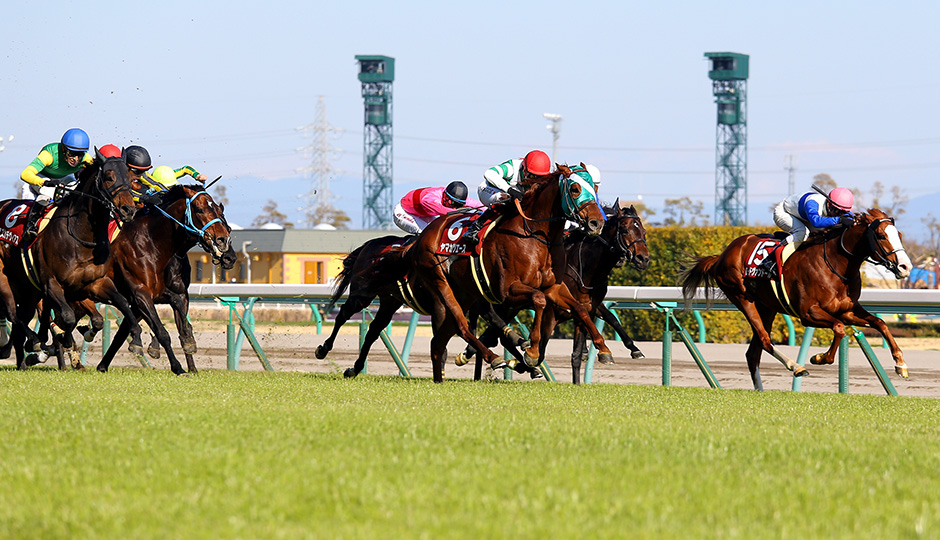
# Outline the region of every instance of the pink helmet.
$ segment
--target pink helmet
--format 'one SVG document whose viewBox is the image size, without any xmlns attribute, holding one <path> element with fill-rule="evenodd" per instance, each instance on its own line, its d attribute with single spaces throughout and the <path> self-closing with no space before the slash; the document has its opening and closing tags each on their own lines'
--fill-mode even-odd
<svg viewBox="0 0 940 540">
<path fill-rule="evenodd" d="M 850 211 L 854 203 L 854 196 L 851 190 L 843 187 L 835 187 L 829 194 L 829 198 L 834 206 L 844 211 Z"/>
</svg>

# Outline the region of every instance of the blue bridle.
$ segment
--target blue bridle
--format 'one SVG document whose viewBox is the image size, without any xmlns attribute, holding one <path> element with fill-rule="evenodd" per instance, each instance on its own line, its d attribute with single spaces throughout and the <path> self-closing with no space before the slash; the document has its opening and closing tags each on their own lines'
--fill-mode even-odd
<svg viewBox="0 0 940 540">
<path fill-rule="evenodd" d="M 215 218 L 206 223 L 201 229 L 197 228 L 193 220 L 192 209 L 192 204 L 195 199 L 201 195 L 209 196 L 206 191 L 199 191 L 192 197 L 186 197 L 185 202 L 186 206 L 184 216 L 186 223 L 182 223 L 159 206 L 153 206 L 158 210 L 166 217 L 180 226 L 189 233 L 200 238 L 204 238 L 209 227 L 217 222 L 225 224 L 221 218 Z"/>
</svg>

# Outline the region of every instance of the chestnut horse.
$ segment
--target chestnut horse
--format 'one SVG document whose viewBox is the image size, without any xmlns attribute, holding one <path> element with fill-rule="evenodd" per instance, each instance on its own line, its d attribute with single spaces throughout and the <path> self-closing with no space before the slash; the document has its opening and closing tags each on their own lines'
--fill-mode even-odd
<svg viewBox="0 0 940 540">
<path fill-rule="evenodd" d="M 737 237 L 722 254 L 696 258 L 694 266 L 684 271 L 682 277 L 683 295 L 687 303 L 693 298 L 698 287 L 704 285 L 708 299 L 710 289 L 718 288 L 744 314 L 754 332 L 746 356 L 754 388 L 763 390 L 759 369 L 761 353 L 766 351 L 778 359 L 797 376 L 806 375 L 806 369 L 774 349 L 769 333 L 776 313 L 789 313 L 798 318 L 804 326 L 833 329 L 834 339 L 828 352 L 815 354 L 811 359 L 812 364 L 832 364 L 838 347 L 845 334 L 845 324 L 875 327 L 887 341 L 896 364 L 896 372 L 905 379 L 908 375 L 902 352 L 884 322 L 864 309 L 858 302 L 861 289 L 860 266 L 866 260 L 885 266 L 900 280 L 910 273 L 912 264 L 903 246 L 893 219 L 879 209 L 871 209 L 866 213 L 859 214 L 852 226 L 841 229 L 831 229 L 815 236 L 802 244 L 784 263 L 781 282 L 789 298 L 788 307 L 774 293 L 772 280 L 760 278 L 745 277 L 745 267 L 759 243 L 767 239 L 756 235 Z"/>
<path fill-rule="evenodd" d="M 172 372 L 178 375 L 185 373 L 172 350 L 169 334 L 156 312 L 155 303 L 169 303 L 172 308 L 190 373 L 197 371 L 191 354 L 196 352 L 192 329 L 186 318 L 188 310 L 188 289 L 190 269 L 187 254 L 197 244 L 225 268 L 233 268 L 236 258 L 231 242 L 230 229 L 225 219 L 222 206 L 217 204 L 202 186 L 188 186 L 179 184 L 162 194 L 162 203 L 152 206 L 148 205 L 112 244 L 114 259 L 112 277 L 133 306 L 134 314 L 144 319 L 154 333 L 154 340 L 166 351 Z M 115 335 L 110 347 L 97 367 L 100 372 L 107 371 L 114 356 L 123 343 L 131 328 L 131 321 L 125 318 Z M 160 350 L 151 344 L 150 356 L 157 356 Z"/>
<path fill-rule="evenodd" d="M 644 358 L 643 354 L 636 346 L 616 317 L 603 303 L 607 293 L 609 276 L 613 269 L 629 264 L 642 271 L 649 267 L 650 256 L 646 240 L 646 230 L 634 207 L 622 207 L 619 199 L 610 207 L 605 207 L 606 221 L 600 236 L 593 237 L 580 230 L 571 231 L 565 238 L 567 266 L 563 281 L 571 293 L 580 303 L 590 307 L 589 312 L 592 318 L 602 318 L 621 338 L 633 358 Z M 575 325 L 571 359 L 573 384 L 581 384 L 580 368 L 587 355 L 586 331 L 579 325 Z M 497 326 L 490 325 L 480 338 L 484 344 L 495 344 L 497 335 L 505 325 L 504 321 L 513 317 L 516 313 L 508 313 L 496 306 L 491 307 L 499 313 L 490 314 L 502 323 Z M 468 346 L 465 352 L 458 355 L 456 362 L 461 366 L 476 354 L 476 350 Z M 572 318 L 568 314 L 561 312 L 556 314 L 560 321 Z M 523 357 L 510 346 L 510 352 L 519 359 Z"/>
<path fill-rule="evenodd" d="M 438 247 L 445 236 L 457 243 L 465 224 L 464 217 L 459 215 L 444 216 L 434 221 L 419 235 L 416 245 L 408 251 L 412 265 L 408 276 L 420 302 L 432 317 L 431 354 L 434 382 L 442 382 L 447 343 L 456 333 L 482 353 L 491 366 L 499 357 L 481 343 L 464 314 L 482 298 L 511 307 L 535 307 L 535 315 L 531 337 L 533 346 L 525 353 L 525 362 L 535 367 L 542 361 L 547 343 L 555 324 L 554 308 L 574 311 L 578 320 L 590 328 L 593 341 L 605 360 L 611 358 L 611 353 L 593 324 L 585 307 L 575 300 L 562 281 L 566 261 L 562 238 L 566 218 L 575 221 L 593 236 L 600 234 L 605 219 L 596 200 L 593 185 L 579 178 L 566 165 L 558 165 L 557 172 L 530 180 L 521 201 L 515 200 L 516 208 L 507 208 L 500 220 L 487 232 L 481 243 L 481 255 L 473 257 L 439 254 Z M 488 290 L 485 294 L 474 284 L 478 278 Z M 479 258 L 480 268 L 472 267 Z"/>
<path fill-rule="evenodd" d="M 5 244 L 0 245 L 0 262 L 3 268 L 0 286 L 4 312 L 13 320 L 11 338 L 16 355 L 18 369 L 25 369 L 24 346 L 27 337 L 33 335 L 27 324 L 36 313 L 37 304 L 42 299 L 55 314 L 55 321 L 63 332 L 55 338 L 59 369 L 65 369 L 64 350 L 73 348 L 72 333 L 77 319 L 69 303 L 91 297 L 101 299 L 114 305 L 127 317 L 131 312 L 130 305 L 108 276 L 111 260 L 107 229 L 112 214 L 120 220 L 129 221 L 133 219 L 136 209 L 130 189 L 127 166 L 123 158 L 105 158 L 96 151 L 96 160 L 77 174 L 77 187 L 73 190 L 60 187 L 56 193 L 68 193 L 57 206 L 56 212 L 31 246 L 24 249 Z M 23 201 L 14 200 L 0 203 L 0 214 Z M 23 260 L 24 250 L 30 256 L 28 265 L 33 271 L 27 272 Z M 141 333 L 137 325 L 136 336 Z"/>
</svg>

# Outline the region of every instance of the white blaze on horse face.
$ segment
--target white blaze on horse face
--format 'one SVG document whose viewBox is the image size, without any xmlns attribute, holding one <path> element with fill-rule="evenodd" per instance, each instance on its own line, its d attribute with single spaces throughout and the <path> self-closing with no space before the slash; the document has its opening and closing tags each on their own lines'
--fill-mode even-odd
<svg viewBox="0 0 940 540">
<path fill-rule="evenodd" d="M 912 263 L 903 246 L 898 229 L 893 225 L 889 224 L 885 229 L 885 233 L 892 247 L 892 251 L 894 251 L 898 261 L 898 278 L 903 279 L 909 275 L 913 267 Z"/>
</svg>

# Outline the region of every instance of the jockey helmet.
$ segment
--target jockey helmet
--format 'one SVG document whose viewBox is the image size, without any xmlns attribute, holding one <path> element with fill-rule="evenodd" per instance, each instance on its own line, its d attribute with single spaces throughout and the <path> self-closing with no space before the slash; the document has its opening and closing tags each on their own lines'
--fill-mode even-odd
<svg viewBox="0 0 940 540">
<path fill-rule="evenodd" d="M 594 183 L 595 191 L 599 188 L 601 181 L 601 177 L 599 169 L 593 165 L 586 165 L 586 169 L 591 178 Z"/>
<path fill-rule="evenodd" d="M 525 170 L 534 175 L 541 176 L 548 175 L 551 171 L 552 165 L 551 160 L 547 154 L 539 150 L 533 150 L 526 155 L 523 161 L 523 163 Z"/>
<path fill-rule="evenodd" d="M 122 152 L 119 148 L 112 144 L 108 144 L 101 147 L 98 151 L 103 157 L 108 158 L 119 158 L 122 156 Z"/>
<path fill-rule="evenodd" d="M 453 181 L 447 185 L 442 197 L 442 205 L 453 208 L 459 208 L 465 206 L 468 193 L 468 189 L 462 181 Z"/>
<path fill-rule="evenodd" d="M 835 187 L 829 194 L 829 199 L 836 208 L 846 212 L 850 211 L 854 203 L 854 196 L 851 190 L 843 187 Z"/>
<path fill-rule="evenodd" d="M 139 170 L 146 170 L 150 169 L 152 165 L 151 158 L 148 151 L 140 146 L 134 145 L 127 147 L 124 151 L 124 153 L 128 167 Z"/>
<path fill-rule="evenodd" d="M 71 128 L 64 133 L 61 140 L 61 144 L 67 149 L 73 151 L 87 151 L 89 147 L 89 137 L 85 131 L 79 128 Z"/>
<path fill-rule="evenodd" d="M 155 182 L 167 188 L 177 184 L 177 179 L 175 171 L 168 166 L 157 166 L 150 176 Z"/>
</svg>

